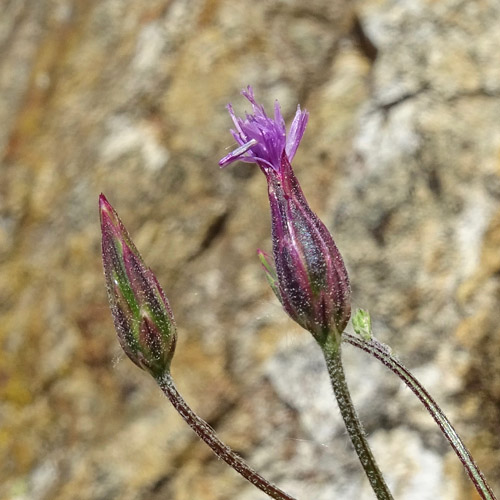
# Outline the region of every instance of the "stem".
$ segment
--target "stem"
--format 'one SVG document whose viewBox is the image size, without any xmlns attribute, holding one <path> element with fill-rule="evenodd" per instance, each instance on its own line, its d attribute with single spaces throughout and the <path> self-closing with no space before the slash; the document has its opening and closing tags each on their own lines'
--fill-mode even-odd
<svg viewBox="0 0 500 500">
<path fill-rule="evenodd" d="M 177 390 L 170 374 L 168 373 L 157 379 L 159 386 L 169 400 L 180 415 L 201 439 L 210 447 L 217 457 L 223 460 L 246 479 L 255 486 L 272 498 L 278 500 L 296 500 L 284 492 L 261 476 L 255 471 L 240 457 L 229 447 L 222 442 L 217 436 L 214 430 L 202 419 L 195 414 L 187 404 Z"/>
<path fill-rule="evenodd" d="M 372 453 L 367 440 L 365 432 L 354 407 L 346 381 L 342 362 L 340 345 L 333 345 L 333 342 L 327 342 L 321 345 L 326 362 L 334 393 L 336 397 L 341 414 L 353 445 L 370 483 L 376 495 L 379 500 L 394 500 Z"/>
<path fill-rule="evenodd" d="M 366 341 L 344 332 L 342 337 L 344 341 L 370 354 L 380 361 L 403 381 L 419 399 L 431 415 L 456 453 L 481 497 L 483 500 L 496 500 L 495 495 L 486 481 L 481 471 L 476 464 L 469 451 L 439 406 L 420 383 L 391 353 L 388 347 L 373 338 L 369 341 Z"/>
</svg>

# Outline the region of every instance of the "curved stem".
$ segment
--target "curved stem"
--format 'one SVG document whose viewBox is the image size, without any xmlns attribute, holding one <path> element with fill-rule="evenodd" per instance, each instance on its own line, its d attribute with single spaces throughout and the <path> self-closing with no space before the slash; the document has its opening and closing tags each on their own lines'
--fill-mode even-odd
<svg viewBox="0 0 500 500">
<path fill-rule="evenodd" d="M 326 362 L 334 393 L 336 397 L 341 414 L 353 445 L 370 483 L 376 495 L 379 500 L 392 500 L 393 498 L 372 453 L 367 440 L 365 432 L 355 410 L 346 381 L 342 362 L 340 345 L 334 345 L 328 341 L 321 346 Z"/>
<path fill-rule="evenodd" d="M 349 334 L 345 333 L 342 336 L 344 341 L 370 354 L 380 361 L 403 381 L 419 399 L 431 415 L 456 453 L 481 497 L 483 500 L 496 500 L 495 495 L 486 481 L 482 473 L 476 464 L 469 451 L 439 406 L 425 389 L 419 382 L 391 353 L 388 347 L 373 338 L 368 342 Z"/>
<path fill-rule="evenodd" d="M 278 500 L 296 500 L 265 479 L 254 470 L 240 457 L 229 447 L 220 440 L 213 429 L 202 419 L 196 415 L 187 404 L 177 390 L 170 374 L 167 374 L 157 379 L 158 385 L 180 415 L 201 439 L 210 447 L 217 457 L 223 460 L 246 479 L 255 486 L 272 498 Z"/>
</svg>

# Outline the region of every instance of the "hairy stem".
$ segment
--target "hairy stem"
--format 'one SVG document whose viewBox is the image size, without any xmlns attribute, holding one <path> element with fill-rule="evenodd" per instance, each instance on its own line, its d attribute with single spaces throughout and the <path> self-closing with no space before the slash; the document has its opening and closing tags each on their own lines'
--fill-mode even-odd
<svg viewBox="0 0 500 500">
<path fill-rule="evenodd" d="M 158 385 L 180 415 L 185 421 L 204 442 L 210 447 L 217 457 L 223 460 L 246 479 L 255 486 L 272 498 L 278 500 L 296 500 L 265 479 L 255 471 L 240 457 L 229 447 L 222 442 L 217 436 L 214 430 L 202 419 L 195 414 L 187 404 L 177 390 L 170 374 L 166 374 L 157 380 Z"/>
<path fill-rule="evenodd" d="M 486 481 L 482 473 L 476 464 L 469 451 L 442 410 L 430 395 L 420 383 L 391 353 L 388 347 L 373 338 L 368 342 L 352 335 L 344 333 L 342 337 L 344 341 L 370 354 L 380 361 L 403 381 L 419 399 L 431 415 L 456 453 L 464 467 L 482 499 L 487 500 L 496 500 L 495 495 Z"/>
<path fill-rule="evenodd" d="M 365 432 L 354 407 L 346 381 L 342 362 L 340 345 L 335 345 L 327 341 L 325 344 L 321 345 L 330 377 L 334 393 L 347 430 L 353 445 L 370 483 L 376 495 L 379 500 L 392 500 L 393 498 L 372 453 L 367 440 Z"/>
</svg>

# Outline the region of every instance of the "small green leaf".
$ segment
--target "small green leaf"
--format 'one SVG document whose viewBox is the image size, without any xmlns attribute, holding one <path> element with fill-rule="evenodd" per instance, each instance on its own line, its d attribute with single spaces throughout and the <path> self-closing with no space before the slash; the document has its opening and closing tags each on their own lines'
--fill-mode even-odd
<svg viewBox="0 0 500 500">
<path fill-rule="evenodd" d="M 277 298 L 281 302 L 280 292 L 279 294 L 278 279 L 275 270 L 270 262 L 270 257 L 264 252 L 259 249 L 257 252 L 258 253 L 258 257 L 265 272 L 267 280 Z"/>
<path fill-rule="evenodd" d="M 371 319 L 370 315 L 368 311 L 360 308 L 358 308 L 354 314 L 352 318 L 352 324 L 355 332 L 363 338 L 364 340 L 369 341 L 372 339 L 372 332 Z"/>
</svg>

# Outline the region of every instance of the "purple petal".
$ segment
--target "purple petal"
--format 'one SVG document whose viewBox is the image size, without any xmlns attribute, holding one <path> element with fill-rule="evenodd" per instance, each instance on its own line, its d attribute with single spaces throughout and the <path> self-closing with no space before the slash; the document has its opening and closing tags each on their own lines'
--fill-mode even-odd
<svg viewBox="0 0 500 500">
<path fill-rule="evenodd" d="M 252 148 L 252 146 L 257 144 L 257 139 L 251 139 L 251 140 L 237 148 L 227 155 L 220 160 L 219 163 L 220 167 L 222 168 L 233 162 L 237 160 L 243 160 L 239 157 Z"/>
<path fill-rule="evenodd" d="M 301 111 L 299 104 L 297 110 L 288 135 L 286 142 L 286 146 L 285 151 L 290 162 L 291 162 L 296 153 L 297 149 L 305 131 L 308 120 L 309 115 L 307 111 Z"/>
</svg>

